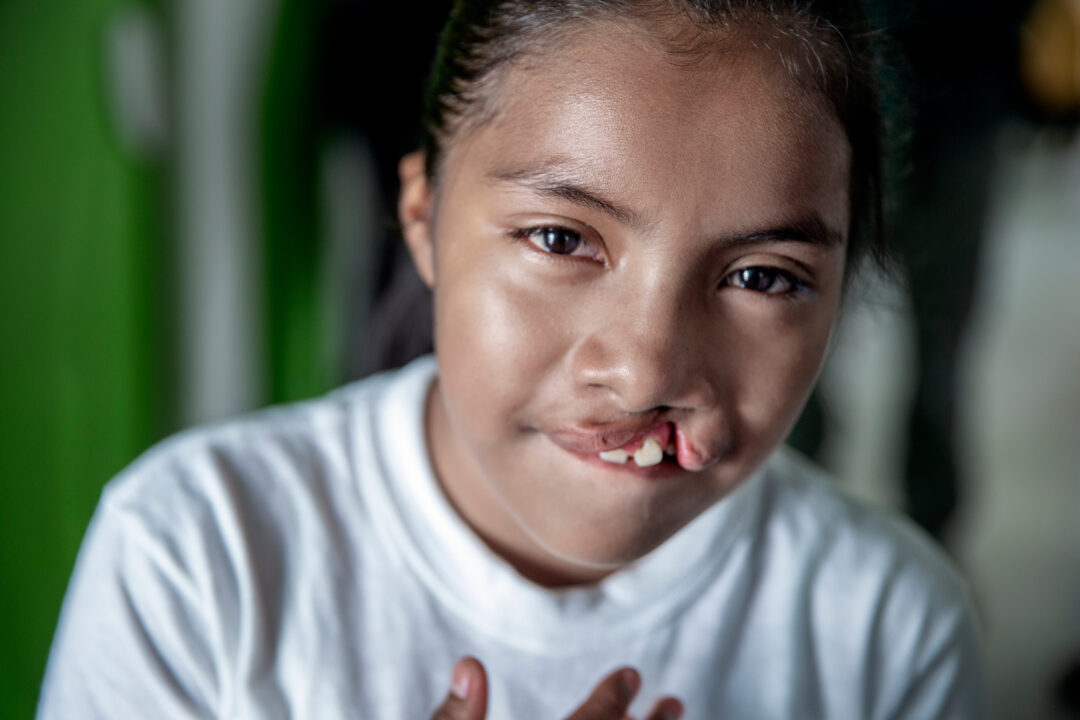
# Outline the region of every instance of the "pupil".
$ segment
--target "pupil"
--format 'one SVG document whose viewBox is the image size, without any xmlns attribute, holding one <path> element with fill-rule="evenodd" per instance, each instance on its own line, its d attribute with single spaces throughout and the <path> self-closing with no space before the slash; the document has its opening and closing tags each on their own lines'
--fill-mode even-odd
<svg viewBox="0 0 1080 720">
<path fill-rule="evenodd" d="M 766 272 L 759 268 L 747 268 L 742 271 L 740 279 L 744 286 L 749 289 L 763 292 L 768 290 L 771 286 L 773 282 L 773 278 L 770 273 Z"/>
<path fill-rule="evenodd" d="M 580 245 L 580 239 L 577 234 L 562 229 L 554 228 L 548 228 L 543 231 L 542 240 L 544 247 L 549 251 L 556 254 L 570 254 Z"/>
</svg>

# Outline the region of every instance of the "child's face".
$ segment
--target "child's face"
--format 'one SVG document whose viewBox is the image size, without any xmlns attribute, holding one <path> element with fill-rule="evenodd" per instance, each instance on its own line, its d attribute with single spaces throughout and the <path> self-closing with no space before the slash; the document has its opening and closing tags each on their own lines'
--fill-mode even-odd
<svg viewBox="0 0 1080 720">
<path fill-rule="evenodd" d="M 743 51 L 680 66 L 643 35 L 599 28 L 504 76 L 497 94 L 497 116 L 449 146 L 438 191 L 430 195 L 416 158 L 404 161 L 402 210 L 407 238 L 422 274 L 434 290 L 439 379 L 428 408 L 428 433 L 437 473 L 458 510 L 491 545 L 529 575 L 551 583 L 595 578 L 648 552 L 745 480 L 786 436 L 818 374 L 840 300 L 849 213 L 849 145 L 824 100 L 793 84 L 777 61 L 763 51 Z M 597 452 L 630 443 L 656 428 L 662 437 L 672 431 L 674 456 L 651 468 L 604 462 Z"/>
</svg>

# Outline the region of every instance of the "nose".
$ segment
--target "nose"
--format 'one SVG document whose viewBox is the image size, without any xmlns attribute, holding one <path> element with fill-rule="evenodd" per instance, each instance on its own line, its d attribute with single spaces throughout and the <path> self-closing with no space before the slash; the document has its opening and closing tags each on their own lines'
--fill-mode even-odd
<svg viewBox="0 0 1080 720">
<path fill-rule="evenodd" d="M 578 386 L 611 393 L 626 412 L 640 412 L 662 407 L 685 409 L 711 408 L 716 402 L 715 374 L 710 367 L 708 341 L 697 326 L 701 313 L 674 283 L 657 282 L 651 284 L 639 284 L 609 304 L 606 312 L 600 313 L 591 331 L 577 343 L 571 360 L 574 379 Z"/>
</svg>

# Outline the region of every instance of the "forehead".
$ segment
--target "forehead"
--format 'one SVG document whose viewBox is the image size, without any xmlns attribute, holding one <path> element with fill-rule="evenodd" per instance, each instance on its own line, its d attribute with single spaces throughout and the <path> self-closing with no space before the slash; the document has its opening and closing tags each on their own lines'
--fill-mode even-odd
<svg viewBox="0 0 1080 720">
<path fill-rule="evenodd" d="M 846 216 L 850 151 L 843 131 L 820 94 L 798 83 L 785 69 L 781 56 L 748 40 L 718 39 L 710 51 L 684 56 L 672 55 L 658 39 L 627 24 L 598 24 L 529 55 L 498 77 L 491 118 L 448 150 L 448 165 L 465 156 L 491 176 L 542 165 L 555 165 L 607 187 L 615 187 L 627 201 L 647 211 L 696 205 L 699 218 L 730 213 L 728 205 L 752 202 L 765 214 L 782 206 L 813 204 L 826 214 Z"/>
</svg>

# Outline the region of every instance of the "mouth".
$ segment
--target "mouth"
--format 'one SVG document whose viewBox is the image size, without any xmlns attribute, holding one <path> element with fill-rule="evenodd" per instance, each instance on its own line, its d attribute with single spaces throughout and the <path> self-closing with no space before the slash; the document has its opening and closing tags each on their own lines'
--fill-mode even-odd
<svg viewBox="0 0 1080 720">
<path fill-rule="evenodd" d="M 616 466 L 628 471 L 644 471 L 648 474 L 662 474 L 668 471 L 694 469 L 694 459 L 698 457 L 685 433 L 672 421 L 657 422 L 653 419 L 647 423 L 615 423 L 592 427 L 576 427 L 553 430 L 545 433 L 552 442 L 567 451 L 585 460 L 610 467 Z"/>
</svg>

